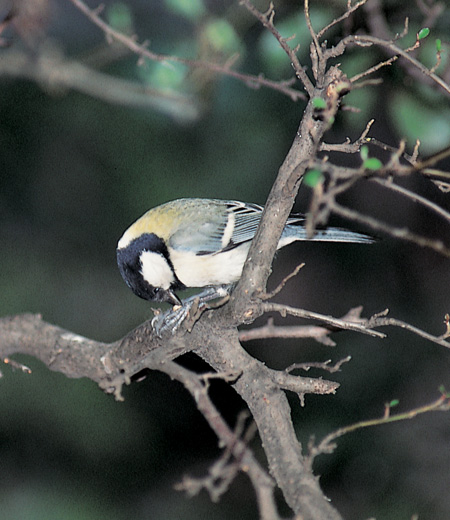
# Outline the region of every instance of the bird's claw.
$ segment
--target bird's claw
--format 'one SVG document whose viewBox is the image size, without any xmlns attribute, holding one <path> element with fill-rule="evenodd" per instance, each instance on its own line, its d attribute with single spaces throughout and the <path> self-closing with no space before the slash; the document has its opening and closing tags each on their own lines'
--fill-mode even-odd
<svg viewBox="0 0 450 520">
<path fill-rule="evenodd" d="M 158 337 L 162 337 L 163 334 L 170 331 L 173 336 L 185 321 L 192 313 L 193 307 L 196 307 L 195 312 L 196 315 L 206 307 L 206 303 L 200 302 L 198 300 L 183 302 L 183 305 L 157 315 L 153 318 L 151 324 Z M 197 306 L 193 306 L 196 301 L 198 302 Z"/>
<path fill-rule="evenodd" d="M 169 331 L 174 335 L 189 316 L 189 321 L 186 325 L 187 330 L 190 331 L 200 315 L 209 307 L 207 302 L 217 298 L 224 298 L 228 297 L 228 292 L 229 288 L 225 285 L 218 288 L 208 288 L 202 293 L 188 298 L 183 301 L 181 306 L 177 306 L 170 310 L 156 315 L 151 322 L 152 327 L 158 337 L 162 337 L 162 335 Z"/>
</svg>

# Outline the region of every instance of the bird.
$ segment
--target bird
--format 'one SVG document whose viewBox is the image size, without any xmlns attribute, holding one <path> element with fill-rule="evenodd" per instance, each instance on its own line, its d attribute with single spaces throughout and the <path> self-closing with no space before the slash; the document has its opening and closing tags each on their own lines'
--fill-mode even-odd
<svg viewBox="0 0 450 520">
<path fill-rule="evenodd" d="M 203 303 L 228 294 L 233 286 L 240 278 L 250 245 L 258 227 L 264 209 L 261 205 L 231 200 L 196 198 L 182 198 L 165 203 L 147 211 L 124 232 L 117 245 L 117 261 L 120 273 L 129 288 L 139 297 L 153 302 L 167 302 L 173 306 L 172 310 L 155 318 L 152 323 L 159 337 L 168 328 L 174 333 L 187 315 L 195 298 Z M 370 243 L 374 241 L 373 237 L 341 228 L 333 227 L 317 231 L 313 237 L 308 236 L 305 226 L 306 217 L 301 214 L 291 214 L 288 218 L 277 247 L 279 249 L 295 241 L 322 241 L 333 242 Z M 182 301 L 175 292 L 194 287 L 205 289 L 201 293 Z"/>
</svg>

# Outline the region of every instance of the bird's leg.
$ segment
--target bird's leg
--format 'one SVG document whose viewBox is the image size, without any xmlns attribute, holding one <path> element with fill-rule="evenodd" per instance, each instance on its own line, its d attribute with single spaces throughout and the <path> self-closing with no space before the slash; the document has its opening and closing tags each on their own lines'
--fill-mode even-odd
<svg viewBox="0 0 450 520">
<path fill-rule="evenodd" d="M 196 312 L 202 312 L 206 307 L 208 302 L 215 299 L 224 297 L 228 295 L 230 290 L 231 286 L 227 285 L 216 287 L 209 287 L 200 293 L 184 299 L 181 306 L 177 306 L 172 309 L 154 317 L 152 321 L 152 326 L 156 334 L 161 337 L 163 333 L 170 331 L 174 335 L 181 325 L 188 316 L 193 308 L 195 307 Z"/>
</svg>

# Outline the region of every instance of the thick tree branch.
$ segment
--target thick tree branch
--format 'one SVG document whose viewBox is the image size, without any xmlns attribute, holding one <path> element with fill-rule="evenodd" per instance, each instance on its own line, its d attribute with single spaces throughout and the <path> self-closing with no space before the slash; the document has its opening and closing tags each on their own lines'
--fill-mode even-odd
<svg viewBox="0 0 450 520">
<path fill-rule="evenodd" d="M 159 370 L 183 382 L 192 393 L 200 390 L 198 376 L 194 374 L 189 378 L 187 372 L 178 368 L 170 361 L 190 350 L 197 354 L 219 373 L 235 374 L 236 380 L 232 385 L 248 405 L 258 428 L 269 462 L 270 469 L 291 508 L 309 520 L 341 518 L 324 498 L 316 479 L 311 472 L 305 470 L 301 448 L 297 440 L 290 416 L 290 408 L 283 389 L 287 389 L 298 393 L 302 396 L 307 393 L 333 393 L 337 387 L 336 383 L 323 380 L 289 375 L 269 368 L 249 355 L 241 346 L 238 340 L 237 330 L 226 325 L 216 310 L 205 314 L 190 333 L 168 338 L 163 341 L 153 335 L 149 321 L 143 324 L 121 340 L 110 344 L 106 344 L 87 339 L 45 322 L 37 315 L 25 315 L 0 319 L 0 354 L 2 358 L 17 353 L 25 353 L 39 358 L 52 369 L 63 373 L 69 377 L 87 377 L 98 383 L 101 388 L 122 400 L 121 387 L 145 369 Z M 225 443 L 232 443 L 235 455 L 247 457 L 245 450 L 221 419 L 213 418 L 214 414 L 206 399 L 196 394 L 214 430 Z M 267 500 L 267 494 L 270 484 L 266 481 L 259 492 L 259 500 Z M 253 478 L 259 482 L 262 477 L 259 468 L 255 466 Z"/>
</svg>

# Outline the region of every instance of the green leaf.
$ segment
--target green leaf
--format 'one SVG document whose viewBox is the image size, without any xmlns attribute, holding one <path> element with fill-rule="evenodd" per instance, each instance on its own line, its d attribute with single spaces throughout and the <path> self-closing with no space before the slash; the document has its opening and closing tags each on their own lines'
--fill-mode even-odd
<svg viewBox="0 0 450 520">
<path fill-rule="evenodd" d="M 360 155 L 362 160 L 365 161 L 369 158 L 369 149 L 367 145 L 363 145 L 360 150 Z"/>
<path fill-rule="evenodd" d="M 187 68 L 184 64 L 163 62 L 154 62 L 145 67 L 138 68 L 138 73 L 141 79 L 146 83 L 159 89 L 168 90 L 178 90 L 184 85 Z"/>
<path fill-rule="evenodd" d="M 422 95 L 418 96 L 414 96 L 407 92 L 399 88 L 395 92 L 392 99 L 391 106 L 392 121 L 396 127 L 398 134 L 407 139 L 408 143 L 413 143 L 419 138 L 421 142 L 421 149 L 423 154 L 431 154 L 447 146 L 450 139 L 450 107 L 441 100 L 437 94 L 424 91 Z M 427 95 L 425 103 L 423 96 Z M 434 57 L 435 52 L 433 48 Z"/>
<path fill-rule="evenodd" d="M 303 180 L 305 185 L 306 185 L 311 188 L 315 188 L 317 185 L 323 181 L 323 176 L 321 171 L 317 169 L 312 169 L 314 170 L 309 170 L 304 176 Z"/>
<path fill-rule="evenodd" d="M 430 31 L 430 29 L 425 27 L 420 30 L 417 35 L 418 40 L 424 39 L 425 38 L 429 35 Z"/>
<path fill-rule="evenodd" d="M 127 34 L 131 33 L 133 29 L 133 20 L 132 13 L 128 5 L 124 3 L 120 2 L 114 2 L 108 9 L 106 15 L 107 22 L 116 30 Z"/>
<path fill-rule="evenodd" d="M 441 394 L 447 398 L 449 398 L 450 396 L 450 392 L 447 392 L 444 385 L 440 385 L 439 388 L 439 392 L 440 390 Z"/>
<path fill-rule="evenodd" d="M 395 399 L 391 400 L 388 406 L 390 407 L 388 408 L 392 408 L 395 407 L 399 405 L 399 401 L 398 399 Z"/>
<path fill-rule="evenodd" d="M 229 54 L 237 52 L 240 46 L 240 42 L 239 38 L 231 24 L 230 24 L 224 19 L 217 19 L 209 22 L 205 27 L 203 33 L 204 36 L 208 41 L 214 51 L 225 54 Z"/>
<path fill-rule="evenodd" d="M 436 49 L 439 53 L 441 50 L 441 41 L 440 39 L 436 39 Z"/>
<path fill-rule="evenodd" d="M 191 21 L 196 20 L 205 14 L 206 10 L 203 0 L 165 0 L 166 7 L 171 11 L 176 14 L 180 15 L 186 18 Z"/>
<path fill-rule="evenodd" d="M 363 163 L 363 167 L 366 169 L 374 171 L 381 169 L 383 165 L 381 161 L 379 159 L 375 158 L 367 158 Z"/>
<path fill-rule="evenodd" d="M 312 102 L 314 109 L 325 109 L 326 107 L 326 103 L 324 99 L 317 97 L 316 97 L 312 99 Z"/>
</svg>

